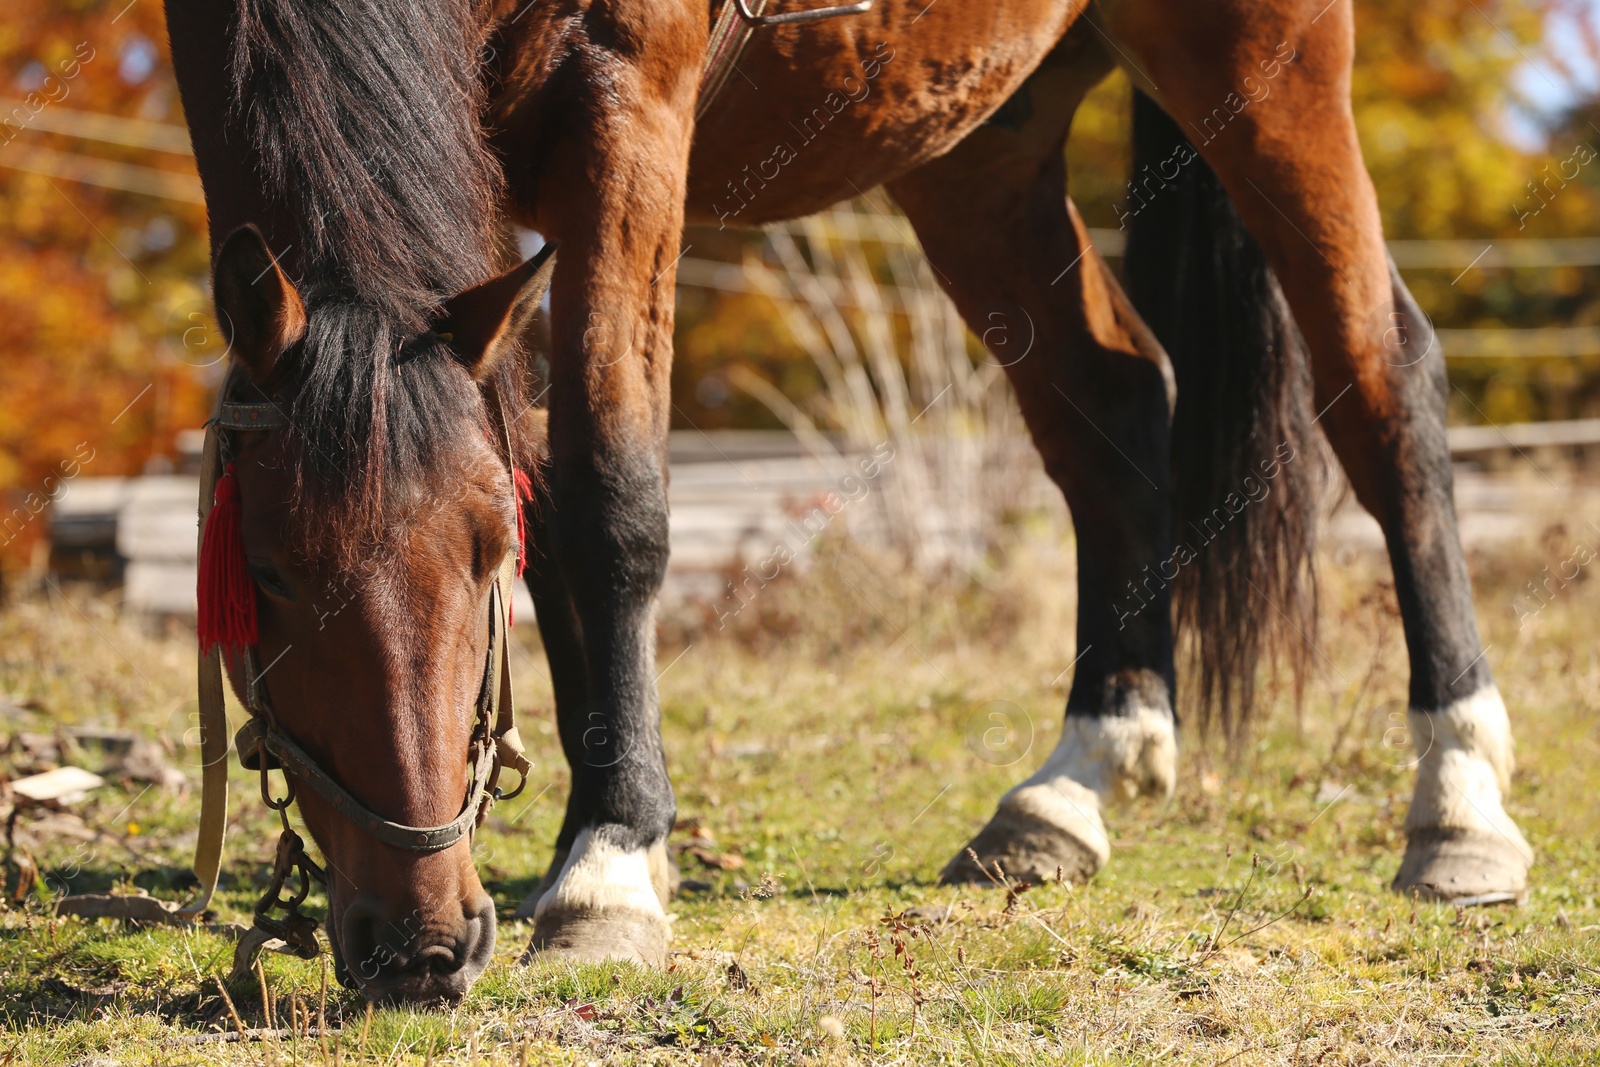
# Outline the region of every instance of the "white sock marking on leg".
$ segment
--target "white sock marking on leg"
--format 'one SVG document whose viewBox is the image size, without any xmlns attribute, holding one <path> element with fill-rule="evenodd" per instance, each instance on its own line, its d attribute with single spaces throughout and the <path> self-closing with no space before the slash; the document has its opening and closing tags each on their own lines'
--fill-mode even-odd
<svg viewBox="0 0 1600 1067">
<path fill-rule="evenodd" d="M 1504 811 L 1503 798 L 1508 789 L 1514 762 L 1509 718 L 1497 688 L 1490 685 L 1438 712 L 1410 711 L 1409 718 L 1414 743 L 1419 753 L 1417 786 L 1406 822 L 1407 832 L 1434 829 L 1491 832 L 1502 836 L 1531 862 L 1532 852 L 1516 825 Z"/>
<path fill-rule="evenodd" d="M 1110 844 L 1100 813 L 1107 801 L 1125 801 L 1152 790 L 1170 796 L 1175 781 L 1176 735 L 1169 711 L 1142 707 L 1130 714 L 1095 717 L 1067 716 L 1060 740 L 1039 771 L 1009 792 L 1000 802 L 1000 812 L 1013 811 L 1063 829 L 1096 854 L 1102 865 L 1109 858 Z"/>
<path fill-rule="evenodd" d="M 623 850 L 595 836 L 592 829 L 587 828 L 579 832 L 559 878 L 540 899 L 535 912 L 535 920 L 550 912 L 590 911 L 630 909 L 665 918 L 666 913 L 652 881 L 649 848 Z"/>
</svg>

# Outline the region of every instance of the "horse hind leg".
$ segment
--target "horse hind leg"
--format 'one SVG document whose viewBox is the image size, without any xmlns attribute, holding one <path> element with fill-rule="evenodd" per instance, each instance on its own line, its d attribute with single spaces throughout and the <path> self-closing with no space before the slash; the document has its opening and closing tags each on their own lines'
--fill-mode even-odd
<svg viewBox="0 0 1600 1067">
<path fill-rule="evenodd" d="M 1033 113 L 1020 127 L 984 126 L 950 153 L 891 184 L 890 191 L 912 221 L 930 259 L 973 332 L 996 342 L 1005 333 L 1012 347 L 997 347 L 1046 470 L 1066 495 L 1077 535 L 1079 580 L 1076 665 L 1059 742 L 1038 772 L 1003 796 L 991 821 L 943 870 L 942 881 L 992 884 L 999 873 L 1016 880 L 1088 879 L 1106 863 L 1111 849 L 1101 813 L 1110 804 L 1143 795 L 1169 796 L 1175 785 L 1176 755 L 1169 583 L 1149 576 L 1168 553 L 1168 435 L 1173 386 L 1166 358 L 1101 261 L 1068 197 L 1062 148 L 1077 101 L 1106 71 L 1104 59 L 1078 49 L 1072 37 L 1028 83 Z M 1014 346 L 1031 332 L 1031 349 L 1017 359 Z"/>
<path fill-rule="evenodd" d="M 1445 427 L 1446 372 L 1431 330 L 1386 256 L 1374 190 L 1363 163 L 1347 98 L 1353 37 L 1349 5 L 1297 4 L 1266 5 L 1237 0 L 1195 6 L 1174 0 L 1123 0 L 1106 8 L 1106 27 L 1129 59 L 1130 72 L 1193 139 L 1269 259 L 1310 351 L 1319 419 L 1361 502 L 1378 520 L 1386 537 L 1410 660 L 1410 720 L 1419 773 L 1406 825 L 1408 844 L 1393 887 L 1463 904 L 1524 897 L 1532 852 L 1503 806 L 1512 767 L 1510 722 L 1480 644 L 1452 498 L 1452 476 Z"/>
</svg>

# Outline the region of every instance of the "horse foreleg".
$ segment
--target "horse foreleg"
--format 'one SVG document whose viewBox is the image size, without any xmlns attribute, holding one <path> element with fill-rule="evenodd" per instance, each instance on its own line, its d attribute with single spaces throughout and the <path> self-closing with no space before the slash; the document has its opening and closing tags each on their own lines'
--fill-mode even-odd
<svg viewBox="0 0 1600 1067">
<path fill-rule="evenodd" d="M 585 39 L 566 50 L 577 69 L 553 80 L 576 95 L 552 101 L 555 135 L 541 146 L 537 223 L 560 247 L 551 308 L 548 541 L 561 581 L 547 590 L 548 617 L 559 632 L 581 634 L 582 680 L 566 687 L 558 708 L 564 747 L 573 768 L 573 791 L 556 858 L 565 860 L 534 908 L 533 951 L 589 960 L 621 957 L 659 965 L 667 952 L 670 866 L 665 845 L 676 811 L 662 748 L 655 682 L 653 608 L 668 562 L 666 449 L 676 262 L 679 256 L 697 53 L 705 28 L 674 5 L 615 4 L 593 10 Z M 554 655 L 579 655 L 574 640 Z M 687 57 L 678 74 L 670 57 Z"/>
</svg>

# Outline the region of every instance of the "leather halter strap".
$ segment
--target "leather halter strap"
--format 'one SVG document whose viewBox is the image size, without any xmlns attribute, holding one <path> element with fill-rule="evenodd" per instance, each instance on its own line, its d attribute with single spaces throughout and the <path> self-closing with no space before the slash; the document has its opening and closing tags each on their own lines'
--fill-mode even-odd
<svg viewBox="0 0 1600 1067">
<path fill-rule="evenodd" d="M 227 401 L 221 404 L 211 423 L 222 430 L 258 430 L 287 428 L 290 423 L 287 415 L 279 405 L 271 402 L 251 403 Z"/>
<path fill-rule="evenodd" d="M 517 548 L 513 546 L 496 573 L 489 599 L 489 645 L 470 750 L 471 782 L 459 815 L 441 826 L 411 826 L 385 819 L 360 802 L 278 727 L 261 680 L 254 647 L 244 651 L 245 705 L 252 716 L 235 739 L 240 762 L 250 769 L 281 767 L 292 780 L 307 784 L 349 820 L 381 842 L 409 852 L 437 853 L 469 836 L 495 800 L 512 798 L 522 791 L 531 768 L 515 725 L 507 642 L 511 585 L 514 580 Z M 179 911 L 190 918 L 202 914 L 215 893 L 226 831 L 228 796 L 228 744 L 221 648 L 200 653 L 199 698 L 203 766 L 202 813 L 194 867 L 200 888 L 196 897 Z M 223 463 L 226 432 L 286 429 L 291 423 L 278 404 L 221 401 L 207 426 L 200 483 L 199 520 L 201 539 Z M 498 390 L 490 384 L 495 413 L 500 422 L 508 471 L 514 470 L 509 426 Z M 518 786 L 507 794 L 496 786 L 503 767 L 519 772 Z"/>
<path fill-rule="evenodd" d="M 491 641 L 473 738 L 468 748 L 473 771 L 468 792 L 459 815 L 449 823 L 430 827 L 411 826 L 385 819 L 362 804 L 275 724 L 252 649 L 244 657 L 247 703 L 252 716 L 236 734 L 235 747 L 246 769 L 278 768 L 310 787 L 351 822 L 381 842 L 406 851 L 429 853 L 444 850 L 470 834 L 486 812 L 485 795 L 497 800 L 488 781 L 497 761 L 497 746 L 488 735 L 499 693 L 498 663 L 501 654 L 499 629 L 506 624 L 497 578 L 490 594 Z"/>
<path fill-rule="evenodd" d="M 228 761 L 229 741 L 222 670 L 222 648 L 199 649 L 197 678 L 202 764 L 202 808 L 193 869 L 200 887 L 197 895 L 177 912 L 190 919 L 203 916 L 216 890 L 226 833 L 228 805 Z M 222 470 L 221 451 L 215 424 L 207 424 L 202 452 L 198 512 L 198 544 L 203 544 L 206 521 L 213 506 L 215 486 Z"/>
</svg>

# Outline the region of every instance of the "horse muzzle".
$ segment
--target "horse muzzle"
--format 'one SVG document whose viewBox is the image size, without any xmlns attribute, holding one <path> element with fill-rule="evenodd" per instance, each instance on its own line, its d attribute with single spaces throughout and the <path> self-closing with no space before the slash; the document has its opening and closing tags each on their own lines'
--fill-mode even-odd
<svg viewBox="0 0 1600 1067">
<path fill-rule="evenodd" d="M 418 910 L 402 916 L 375 898 L 364 894 L 340 912 L 336 907 L 330 914 L 328 930 L 342 972 L 373 1003 L 384 1006 L 449 1006 L 458 1003 L 489 964 L 496 942 L 496 920 L 493 902 L 479 889 L 476 901 L 464 901 L 455 922 L 420 916 Z"/>
</svg>

